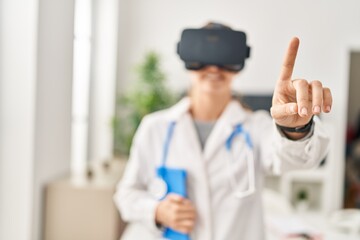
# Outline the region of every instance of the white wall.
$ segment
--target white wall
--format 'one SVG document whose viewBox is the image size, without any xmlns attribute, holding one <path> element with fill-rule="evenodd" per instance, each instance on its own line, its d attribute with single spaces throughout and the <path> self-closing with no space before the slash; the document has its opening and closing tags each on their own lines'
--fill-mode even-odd
<svg viewBox="0 0 360 240">
<path fill-rule="evenodd" d="M 37 64 L 36 103 L 35 134 L 34 139 L 35 144 L 34 161 L 33 169 L 34 173 L 34 195 L 32 228 L 33 230 L 31 239 L 36 240 L 41 239 L 42 231 L 44 203 L 44 191 L 46 186 L 49 182 L 70 172 L 71 121 L 73 62 L 74 18 L 74 0 L 39 0 L 39 7 L 38 35 L 37 50 L 38 55 Z"/>
<path fill-rule="evenodd" d="M 70 170 L 70 142 L 72 61 L 73 27 L 73 0 L 2 0 L 1 17 L 1 57 L 0 116 L 0 158 L 1 162 L 0 175 L 0 194 L 1 198 L 0 207 L 0 239 L 19 240 L 36 240 L 41 239 L 41 224 L 43 188 L 46 183 Z"/>
<path fill-rule="evenodd" d="M 161 53 L 163 60 L 163 66 L 173 88 L 178 90 L 183 88 L 189 84 L 187 76 L 180 61 L 176 55 L 175 46 L 180 37 L 181 30 L 186 27 L 199 27 L 210 20 L 220 21 L 233 27 L 247 32 L 249 44 L 253 47 L 251 57 L 247 62 L 246 68 L 235 83 L 235 88 L 243 92 L 272 92 L 276 80 L 279 73 L 281 62 L 288 43 L 292 36 L 298 36 L 301 41 L 300 48 L 294 73 L 294 77 L 305 78 L 309 80 L 318 79 L 322 80 L 324 84 L 332 89 L 334 100 L 332 113 L 324 116 L 324 120 L 332 124 L 339 139 L 344 138 L 347 112 L 347 102 L 349 59 L 349 50 L 360 46 L 360 2 L 356 0 L 339 1 L 317 0 L 295 0 L 291 1 L 283 0 L 257 0 L 247 1 L 243 0 L 211 1 L 200 0 L 194 1 L 187 0 L 179 1 L 157 0 L 148 1 L 140 0 L 134 0 L 127 2 L 126 22 L 126 30 L 121 30 L 121 38 L 119 64 L 119 74 L 120 88 L 134 79 L 130 71 L 134 65 L 140 61 L 147 50 L 154 49 Z M 332 152 L 332 159 L 338 162 L 338 174 L 334 194 L 338 199 L 334 204 L 334 208 L 341 206 L 344 152 L 344 142 L 340 140 Z"/>
<path fill-rule="evenodd" d="M 3 54 L 3 33 L 2 29 L 4 27 L 1 25 L 3 13 L 1 10 L 3 7 L 2 1 L 0 1 L 0 56 L 2 56 Z M 0 93 L 2 93 L 2 80 L 3 62 L 2 64 L 3 59 L 0 57 Z M 1 137 L 0 139 L 0 173 L 2 173 L 2 171 L 1 169 L 3 168 L 2 163 L 2 143 L 3 139 Z M 3 184 L 2 182 L 2 178 L 0 176 L 0 211 L 2 210 L 1 207 L 3 206 L 1 194 L 3 194 L 2 188 Z M 2 235 L 3 229 L 3 220 L 0 216 L 0 236 Z M 1 112 L 2 102 L 2 98 L 0 98 L 0 119 L 4 119 L 3 118 L 2 111 Z M 1 124 L 1 120 L 0 121 L 0 136 L 4 135 L 3 134 Z"/>
<path fill-rule="evenodd" d="M 1 35 L 2 39 L 1 44 L 2 53 L 0 57 L 1 66 L 0 109 L 1 113 L 0 158 L 1 162 L 0 177 L 0 194 L 1 198 L 0 213 L 0 221 L 1 225 L 0 239 L 10 239 L 23 240 L 28 239 L 31 234 L 31 228 L 33 196 L 33 179 L 34 129 L 35 105 L 36 61 L 37 17 L 37 0 L 3 0 L 1 11 Z"/>
</svg>

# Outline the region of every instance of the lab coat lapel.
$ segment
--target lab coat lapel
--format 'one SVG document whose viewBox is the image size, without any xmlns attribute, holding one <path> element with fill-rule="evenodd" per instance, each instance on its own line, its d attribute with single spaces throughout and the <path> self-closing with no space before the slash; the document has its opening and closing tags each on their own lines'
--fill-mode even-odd
<svg viewBox="0 0 360 240">
<path fill-rule="evenodd" d="M 190 106 L 190 101 L 189 97 L 185 97 L 182 99 L 177 103 L 168 110 L 170 110 L 168 116 L 169 121 L 175 121 L 175 122 L 179 121 L 181 117 L 182 117 L 187 113 L 188 113 Z"/>
<path fill-rule="evenodd" d="M 178 152 L 177 158 L 182 157 L 187 160 L 185 166 L 188 171 L 188 195 L 195 205 L 196 208 L 199 215 L 197 231 L 192 234 L 192 239 L 211 239 L 213 227 L 212 224 L 212 211 L 210 199 L 208 196 L 210 196 L 209 182 L 206 163 L 203 159 L 203 155 L 201 149 L 199 140 L 191 116 L 188 111 L 190 107 L 190 99 L 187 97 L 183 99 L 170 110 L 169 118 L 169 122 L 174 121 L 178 124 L 175 130 L 178 134 L 177 136 L 182 140 L 181 149 L 182 152 Z M 201 198 L 196 196 L 206 196 Z M 176 136 L 175 131 L 174 133 L 174 139 Z"/>
<path fill-rule="evenodd" d="M 184 146 L 184 149 L 193 149 L 194 159 L 198 159 L 202 158 L 202 155 L 200 143 L 190 114 L 189 115 L 190 101 L 189 97 L 185 97 L 175 105 L 171 108 L 169 116 L 169 122 L 174 121 L 172 122 L 180 123 L 181 121 L 181 125 L 176 127 L 176 131 L 180 131 L 181 133 L 179 134 L 185 134 L 186 142 L 186 146 Z"/>
<path fill-rule="evenodd" d="M 227 139 L 230 135 L 237 124 L 244 122 L 245 118 L 246 118 L 247 114 L 246 110 L 241 106 L 239 102 L 232 100 L 227 106 L 215 125 L 214 128 L 210 134 L 205 145 L 204 154 L 204 158 L 207 160 L 211 159 L 213 155 L 217 152 L 220 147 L 224 147 Z"/>
<path fill-rule="evenodd" d="M 187 135 L 186 137 L 188 145 L 189 150 L 190 148 L 195 150 L 194 155 L 194 159 L 201 159 L 202 157 L 202 152 L 200 143 L 198 135 L 194 126 L 193 121 L 190 114 L 186 114 L 184 117 L 184 128 L 183 128 Z"/>
</svg>

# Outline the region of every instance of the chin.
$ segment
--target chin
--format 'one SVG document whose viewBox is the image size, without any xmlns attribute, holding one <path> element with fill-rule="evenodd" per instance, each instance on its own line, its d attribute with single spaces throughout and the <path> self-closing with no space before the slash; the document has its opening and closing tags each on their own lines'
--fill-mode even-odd
<svg viewBox="0 0 360 240">
<path fill-rule="evenodd" d="M 209 76 L 205 75 L 194 74 L 192 79 L 193 81 L 192 88 L 193 86 L 194 90 L 202 94 L 211 95 L 215 97 L 216 96 L 222 96 L 227 95 L 231 92 L 231 88 L 232 78 L 217 74 L 217 75 L 214 74 Z"/>
<path fill-rule="evenodd" d="M 210 94 L 215 96 L 216 95 L 222 95 L 227 94 L 232 91 L 226 86 L 222 86 L 220 85 L 208 84 L 210 85 L 202 86 L 202 93 L 206 94 Z"/>
</svg>

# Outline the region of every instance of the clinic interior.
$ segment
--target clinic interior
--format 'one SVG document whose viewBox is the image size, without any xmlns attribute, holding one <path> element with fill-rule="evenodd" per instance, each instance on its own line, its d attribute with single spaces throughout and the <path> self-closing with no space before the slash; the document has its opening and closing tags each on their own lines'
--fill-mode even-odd
<svg viewBox="0 0 360 240">
<path fill-rule="evenodd" d="M 332 90 L 333 102 L 331 113 L 319 115 L 331 139 L 328 153 L 318 168 L 305 171 L 295 170 L 280 176 L 276 175 L 266 176 L 264 182 L 263 201 L 267 239 L 291 239 L 290 234 L 303 234 L 301 239 L 360 239 L 360 94 L 360 2 L 353 0 L 346 1 L 296 0 L 213 1 L 119 0 L 1 0 L 0 5 L 0 140 L 0 240 L 66 240 L 70 239 L 87 240 L 148 239 L 145 234 L 139 238 L 137 227 L 122 220 L 113 201 L 113 195 L 127 162 L 132 135 L 143 113 L 168 106 L 178 100 L 187 90 L 190 84 L 188 72 L 176 53 L 176 45 L 184 28 L 198 28 L 210 21 L 219 22 L 246 32 L 251 54 L 244 67 L 233 83 L 233 89 L 243 97 L 251 108 L 269 110 L 271 98 L 288 42 L 295 35 L 301 40 L 293 77 L 320 81 Z M 146 81 L 156 81 L 166 89 L 162 96 L 165 102 L 149 99 L 157 93 L 145 87 Z M 145 95 L 150 98 L 138 98 Z"/>
</svg>

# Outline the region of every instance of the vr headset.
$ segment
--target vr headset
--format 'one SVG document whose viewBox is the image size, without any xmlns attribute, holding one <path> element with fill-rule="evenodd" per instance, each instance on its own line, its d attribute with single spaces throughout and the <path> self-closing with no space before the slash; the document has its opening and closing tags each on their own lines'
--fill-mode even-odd
<svg viewBox="0 0 360 240">
<path fill-rule="evenodd" d="M 244 32 L 227 29 L 184 29 L 181 35 L 181 39 L 177 46 L 177 52 L 182 60 L 184 61 L 186 69 L 191 70 L 198 70 L 208 65 L 215 65 L 230 71 L 237 72 L 244 68 L 245 61 L 250 55 L 250 47 L 246 45 L 246 35 Z"/>
</svg>

